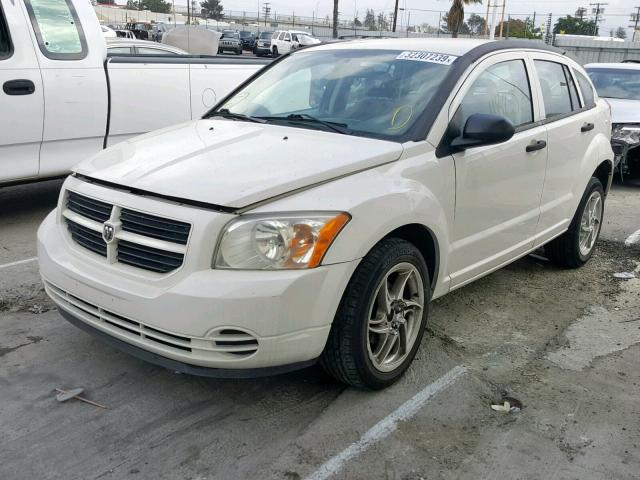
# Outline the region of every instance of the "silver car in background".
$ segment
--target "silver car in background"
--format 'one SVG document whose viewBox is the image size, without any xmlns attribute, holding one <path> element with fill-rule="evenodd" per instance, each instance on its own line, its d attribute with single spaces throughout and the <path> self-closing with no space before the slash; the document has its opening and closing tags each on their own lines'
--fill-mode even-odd
<svg viewBox="0 0 640 480">
<path fill-rule="evenodd" d="M 640 176 L 640 132 L 640 64 L 633 62 L 625 62 L 623 63 L 609 63 L 589 64 L 584 67 L 593 83 L 600 97 L 605 98 L 611 107 L 612 115 L 612 147 L 616 155 L 615 160 L 616 168 L 622 179 L 626 175 Z"/>
</svg>

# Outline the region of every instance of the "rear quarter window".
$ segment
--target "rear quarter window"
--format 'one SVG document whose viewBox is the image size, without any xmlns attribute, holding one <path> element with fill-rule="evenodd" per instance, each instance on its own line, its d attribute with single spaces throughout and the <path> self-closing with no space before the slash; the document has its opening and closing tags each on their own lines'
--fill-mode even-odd
<svg viewBox="0 0 640 480">
<path fill-rule="evenodd" d="M 574 74 L 576 78 L 581 91 L 584 102 L 585 107 L 589 108 L 595 106 L 595 98 L 594 94 L 593 89 L 588 79 L 582 74 L 574 69 Z"/>
<path fill-rule="evenodd" d="M 13 50 L 8 28 L 5 16 L 0 4 L 0 60 L 6 59 L 12 55 Z"/>
<path fill-rule="evenodd" d="M 58 60 L 77 60 L 85 58 L 87 54 L 87 46 L 83 30 L 73 4 L 68 0 L 24 0 L 41 51 L 47 58 Z"/>
</svg>

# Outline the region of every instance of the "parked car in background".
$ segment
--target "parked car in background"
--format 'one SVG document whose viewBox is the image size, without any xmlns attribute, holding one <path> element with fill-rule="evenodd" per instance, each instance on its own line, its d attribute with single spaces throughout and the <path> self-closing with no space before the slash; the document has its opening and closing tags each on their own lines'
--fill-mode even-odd
<svg viewBox="0 0 640 480">
<path fill-rule="evenodd" d="M 134 39 L 109 38 L 111 39 L 107 39 L 107 54 L 111 56 L 124 54 L 143 55 L 188 55 L 188 53 L 176 47 L 156 42 Z"/>
<path fill-rule="evenodd" d="M 155 54 L 140 58 L 116 54 L 114 40 L 106 39 L 112 47 L 107 57 L 107 43 L 91 3 L 83 0 L 0 0 L 0 139 L 0 185 L 66 175 L 72 166 L 109 146 L 145 132 L 199 117 L 234 88 L 270 61 L 255 58 L 237 59 L 158 54 L 163 45 L 122 39 L 128 52 Z"/>
<path fill-rule="evenodd" d="M 314 37 L 308 32 L 297 32 L 293 31 L 292 34 L 293 44 L 294 48 L 299 48 L 308 46 L 315 45 L 322 43 L 321 40 Z"/>
<path fill-rule="evenodd" d="M 218 53 L 223 53 L 231 51 L 237 55 L 242 55 L 243 48 L 239 33 L 234 31 L 223 31 L 222 37 L 220 39 L 218 45 Z"/>
<path fill-rule="evenodd" d="M 240 31 L 239 33 L 243 50 L 254 51 L 256 41 L 256 37 L 254 33 L 249 31 Z"/>
<path fill-rule="evenodd" d="M 118 29 L 120 30 L 115 30 L 117 38 L 134 39 L 136 39 L 136 37 L 132 31 L 123 29 Z"/>
<path fill-rule="evenodd" d="M 177 371 L 206 376 L 252 376 L 279 373 L 319 362 L 336 379 L 357 387 L 384 388 L 399 379 L 415 357 L 428 321 L 429 301 L 467 284 L 543 246 L 550 261 L 567 268 L 585 265 L 595 250 L 613 170 L 609 106 L 593 90 L 581 66 L 542 42 L 401 38 L 334 43 L 301 49 L 253 77 L 200 119 L 184 123 L 116 145 L 78 165 L 62 187 L 58 205 L 38 229 L 39 268 L 48 294 L 66 319 L 128 353 Z"/>
<path fill-rule="evenodd" d="M 626 175 L 640 176 L 640 64 L 632 61 L 620 63 L 607 63 L 587 64 L 585 68 L 600 97 L 605 98 L 611 107 L 612 121 L 612 146 L 616 156 L 616 166 L 622 178 Z"/>
<path fill-rule="evenodd" d="M 100 27 L 104 37 L 107 38 L 117 38 L 116 31 L 104 25 L 100 25 L 102 26 Z"/>
<path fill-rule="evenodd" d="M 259 33 L 257 38 L 255 47 L 253 53 L 259 56 L 270 55 L 272 54 L 271 45 L 271 40 L 273 33 L 271 32 L 264 31 Z"/>
<path fill-rule="evenodd" d="M 153 40 L 152 33 L 153 27 L 151 23 L 141 22 L 135 23 L 131 22 L 126 24 L 125 29 L 131 31 L 137 39 L 146 40 Z"/>
</svg>

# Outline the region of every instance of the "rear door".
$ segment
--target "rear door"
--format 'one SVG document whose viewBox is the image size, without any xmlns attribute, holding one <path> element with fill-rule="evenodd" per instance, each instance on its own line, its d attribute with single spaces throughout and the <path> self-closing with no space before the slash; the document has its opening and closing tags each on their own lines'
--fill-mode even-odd
<svg viewBox="0 0 640 480">
<path fill-rule="evenodd" d="M 581 101 L 571 68 L 556 56 L 536 51 L 531 56 L 534 66 L 534 72 L 540 87 L 541 102 L 540 107 L 543 113 L 543 122 L 547 128 L 548 142 L 548 155 L 547 172 L 541 202 L 541 213 L 536 243 L 541 244 L 565 230 L 571 221 L 585 185 L 580 185 L 578 172 L 582 171 L 581 164 L 586 157 L 591 138 L 594 134 L 595 109 L 585 105 Z"/>
<path fill-rule="evenodd" d="M 33 45 L 26 27 L 25 17 L 19 2 L 0 4 L 0 179 L 0 183 L 33 177 L 38 174 L 39 164 L 39 152 L 42 139 L 44 106 L 42 80 Z"/>
<path fill-rule="evenodd" d="M 451 105 L 449 120 L 461 129 L 470 115 L 477 113 L 500 115 L 508 119 L 516 128 L 516 134 L 508 141 L 500 144 L 473 148 L 454 154 L 456 177 L 456 201 L 450 258 L 450 267 L 452 287 L 460 286 L 489 271 L 495 269 L 521 255 L 532 247 L 539 215 L 540 197 L 544 180 L 547 156 L 545 127 L 537 124 L 539 113 L 537 106 L 536 90 L 532 90 L 530 77 L 531 65 L 523 53 L 511 52 L 491 56 L 474 69 Z"/>
</svg>

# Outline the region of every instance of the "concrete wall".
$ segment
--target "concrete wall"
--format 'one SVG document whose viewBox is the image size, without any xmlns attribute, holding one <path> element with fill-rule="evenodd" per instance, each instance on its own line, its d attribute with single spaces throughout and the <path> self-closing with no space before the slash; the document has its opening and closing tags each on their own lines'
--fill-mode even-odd
<svg viewBox="0 0 640 480">
<path fill-rule="evenodd" d="M 556 35 L 554 41 L 555 46 L 564 50 L 582 64 L 593 63 L 620 62 L 629 59 L 640 60 L 640 42 L 621 41 L 617 41 L 605 39 L 601 40 L 594 40 L 593 38 L 576 36 L 562 35 Z"/>
</svg>

